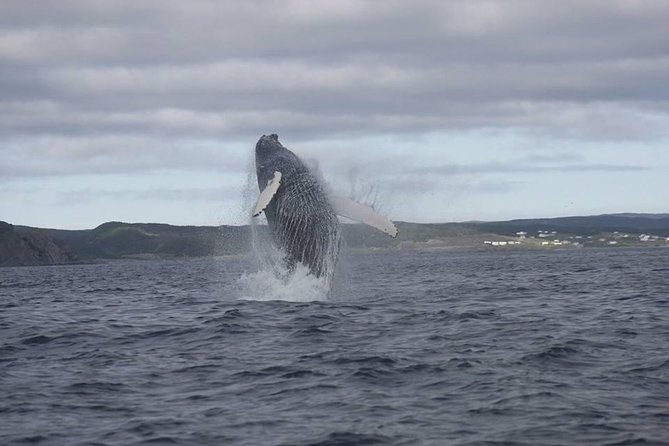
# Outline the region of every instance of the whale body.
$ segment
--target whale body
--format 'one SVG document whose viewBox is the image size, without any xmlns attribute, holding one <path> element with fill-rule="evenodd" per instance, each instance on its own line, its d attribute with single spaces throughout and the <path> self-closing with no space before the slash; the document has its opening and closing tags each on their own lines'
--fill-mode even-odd
<svg viewBox="0 0 669 446">
<path fill-rule="evenodd" d="M 298 157 L 280 143 L 276 134 L 262 136 L 256 144 L 256 170 L 259 188 L 267 196 L 261 198 L 253 214 L 257 215 L 264 210 L 274 242 L 286 256 L 285 260 L 288 270 L 292 272 L 298 263 L 304 264 L 314 276 L 321 277 L 333 271 L 339 253 L 341 241 L 341 228 L 336 214 L 328 199 L 325 190 L 316 177 Z"/>
<path fill-rule="evenodd" d="M 324 186 L 302 160 L 280 143 L 276 134 L 262 136 L 257 142 L 255 150 L 256 171 L 259 189 L 261 193 L 252 216 L 265 212 L 272 239 L 285 256 L 285 265 L 289 272 L 294 270 L 298 263 L 305 265 L 313 276 L 332 279 L 342 240 L 341 227 L 337 214 L 371 225 L 393 237 L 397 235 L 397 230 L 393 223 L 367 206 L 344 198 L 330 198 Z"/>
</svg>

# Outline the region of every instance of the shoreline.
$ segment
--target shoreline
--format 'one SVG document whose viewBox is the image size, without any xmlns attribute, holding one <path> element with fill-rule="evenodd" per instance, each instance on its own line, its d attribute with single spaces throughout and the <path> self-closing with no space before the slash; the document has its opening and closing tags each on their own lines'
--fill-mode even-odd
<svg viewBox="0 0 669 446">
<path fill-rule="evenodd" d="M 501 253 L 542 251 L 547 252 L 558 252 L 588 250 L 628 250 L 641 249 L 646 250 L 669 249 L 669 245 L 642 245 L 597 246 L 553 246 L 547 247 L 527 246 L 483 247 L 447 246 L 433 246 L 404 248 L 390 247 L 348 248 L 344 249 L 344 253 L 351 254 L 386 254 L 392 252 L 400 253 L 413 252 L 442 252 L 465 253 Z M 121 257 L 109 258 L 80 259 L 76 262 L 27 265 L 0 265 L 0 268 L 52 267 L 59 267 L 106 264 L 120 262 L 134 261 L 139 262 L 161 261 L 200 260 L 208 259 L 215 260 L 241 260 L 249 256 L 250 252 L 237 254 L 197 256 L 187 256 L 163 255 L 147 253 L 135 254 Z"/>
</svg>

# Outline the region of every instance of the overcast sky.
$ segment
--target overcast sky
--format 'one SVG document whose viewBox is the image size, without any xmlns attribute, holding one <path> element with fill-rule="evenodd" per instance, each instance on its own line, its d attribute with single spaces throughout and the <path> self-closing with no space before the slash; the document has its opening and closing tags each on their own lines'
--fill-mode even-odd
<svg viewBox="0 0 669 446">
<path fill-rule="evenodd" d="M 333 190 L 371 200 L 392 219 L 425 222 L 502 219 L 626 212 L 669 212 L 669 2 L 664 0 L 484 1 L 181 1 L 162 0 L 58 1 L 0 1 L 0 220 L 41 227 L 90 228 L 109 220 L 182 224 L 246 224 L 256 193 L 251 176 L 254 144 L 262 134 L 278 133 L 282 143 L 301 157 L 316 160 Z"/>
</svg>

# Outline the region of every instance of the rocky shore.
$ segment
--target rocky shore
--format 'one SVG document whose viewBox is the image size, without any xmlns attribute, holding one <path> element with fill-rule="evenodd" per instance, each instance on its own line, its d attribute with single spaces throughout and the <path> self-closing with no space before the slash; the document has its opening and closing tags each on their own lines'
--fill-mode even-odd
<svg viewBox="0 0 669 446">
<path fill-rule="evenodd" d="M 11 224 L 0 221 L 0 266 L 24 266 L 53 265 L 75 263 L 80 259 L 61 241 L 55 239 L 46 234 L 41 234 L 37 232 L 30 234 L 21 234 L 17 232 Z"/>
</svg>

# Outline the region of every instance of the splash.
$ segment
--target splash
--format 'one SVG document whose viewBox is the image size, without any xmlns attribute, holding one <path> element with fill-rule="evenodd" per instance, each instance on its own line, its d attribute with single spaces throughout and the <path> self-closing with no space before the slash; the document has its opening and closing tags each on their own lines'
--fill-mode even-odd
<svg viewBox="0 0 669 446">
<path fill-rule="evenodd" d="M 255 178 L 255 167 L 253 162 L 249 162 L 249 167 L 246 185 L 243 197 L 244 204 L 249 211 L 249 225 L 251 232 L 251 271 L 243 273 L 238 280 L 238 295 L 240 299 L 264 301 L 277 300 L 300 302 L 327 300 L 332 291 L 338 250 L 326 253 L 323 257 L 323 267 L 325 272 L 321 277 L 317 277 L 310 273 L 310 269 L 302 263 L 298 263 L 291 268 L 286 266 L 286 254 L 280 250 L 275 242 L 275 237 L 270 231 L 263 213 L 260 217 L 252 218 L 250 214 L 258 195 L 257 184 Z M 332 239 L 337 236 L 337 244 L 340 236 L 337 230 L 332 234 L 322 234 Z M 330 242 L 327 246 L 338 246 Z"/>
<path fill-rule="evenodd" d="M 260 270 L 256 272 L 242 274 L 238 281 L 239 289 L 239 298 L 245 300 L 267 301 L 276 300 L 296 302 L 306 302 L 327 300 L 330 290 L 330 286 L 327 281 L 322 278 L 317 278 L 309 273 L 309 269 L 300 264 L 292 274 L 286 279 L 277 276 L 273 270 Z"/>
<path fill-rule="evenodd" d="M 256 271 L 243 273 L 238 282 L 238 294 L 240 299 L 263 301 L 278 300 L 298 302 L 320 301 L 328 299 L 331 289 L 331 280 L 327 275 L 320 278 L 310 274 L 309 268 L 300 263 L 290 272 L 285 265 L 284 259 L 285 254 L 273 245 L 267 225 L 251 220 L 252 238 L 252 252 L 251 259 Z"/>
</svg>

